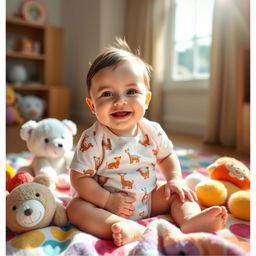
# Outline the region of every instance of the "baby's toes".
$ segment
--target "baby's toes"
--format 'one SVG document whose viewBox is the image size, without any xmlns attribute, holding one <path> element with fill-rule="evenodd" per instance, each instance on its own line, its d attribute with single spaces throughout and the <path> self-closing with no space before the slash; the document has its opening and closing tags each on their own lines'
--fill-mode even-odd
<svg viewBox="0 0 256 256">
<path fill-rule="evenodd" d="M 122 244 L 122 237 L 121 237 L 117 235 L 114 235 L 113 233 L 113 241 L 116 246 L 121 246 Z"/>
</svg>

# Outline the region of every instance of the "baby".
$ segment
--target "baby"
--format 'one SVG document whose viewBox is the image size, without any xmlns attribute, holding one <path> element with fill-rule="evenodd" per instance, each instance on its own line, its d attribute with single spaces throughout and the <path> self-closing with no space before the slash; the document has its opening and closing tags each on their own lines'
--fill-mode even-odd
<svg viewBox="0 0 256 256">
<path fill-rule="evenodd" d="M 72 199 L 67 208 L 67 213 L 70 221 L 80 229 L 103 239 L 113 239 L 115 245 L 120 246 L 140 239 L 145 229 L 137 220 L 170 212 L 183 233 L 196 232 L 214 232 L 218 230 L 225 224 L 227 216 L 226 208 L 222 206 L 214 206 L 201 211 L 195 193 L 185 185 L 182 177 L 180 163 L 173 149 L 173 145 L 166 134 L 158 123 L 147 120 L 144 116 L 151 99 L 150 84 L 150 76 L 151 68 L 138 56 L 131 52 L 129 47 L 125 41 L 119 39 L 113 47 L 106 48 L 104 52 L 98 56 L 91 66 L 87 76 L 88 96 L 85 101 L 98 120 L 81 135 L 71 166 L 71 183 L 76 192 L 76 196 Z M 165 182 L 156 181 L 156 165 L 165 178 Z"/>
</svg>

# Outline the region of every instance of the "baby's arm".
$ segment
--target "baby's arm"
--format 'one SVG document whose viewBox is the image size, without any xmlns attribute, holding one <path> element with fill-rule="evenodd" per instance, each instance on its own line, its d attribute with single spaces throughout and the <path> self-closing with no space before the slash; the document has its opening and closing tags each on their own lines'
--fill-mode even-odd
<svg viewBox="0 0 256 256">
<path fill-rule="evenodd" d="M 74 188 L 80 197 L 89 202 L 99 207 L 107 210 L 117 215 L 125 218 L 129 218 L 133 214 L 134 208 L 132 204 L 135 200 L 134 198 L 122 193 L 111 193 L 99 185 L 97 181 L 90 177 L 84 175 L 74 170 L 71 170 L 70 179 L 71 177 L 71 183 Z"/>
<path fill-rule="evenodd" d="M 159 167 L 167 182 L 165 189 L 166 198 L 168 201 L 169 197 L 170 199 L 171 193 L 177 193 L 179 196 L 182 202 L 184 202 L 185 198 L 187 198 L 191 201 L 197 200 L 197 198 L 195 194 L 191 189 L 186 186 L 183 180 L 182 176 L 181 167 L 177 156 L 175 152 L 171 152 L 173 153 L 169 155 L 163 159 L 159 159 L 157 163 Z"/>
</svg>

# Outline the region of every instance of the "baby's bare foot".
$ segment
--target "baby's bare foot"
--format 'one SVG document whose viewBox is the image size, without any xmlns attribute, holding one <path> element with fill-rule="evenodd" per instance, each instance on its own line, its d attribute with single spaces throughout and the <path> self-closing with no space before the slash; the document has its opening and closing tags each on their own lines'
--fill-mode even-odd
<svg viewBox="0 0 256 256">
<path fill-rule="evenodd" d="M 197 232 L 215 232 L 222 228 L 226 222 L 227 216 L 228 216 L 226 208 L 223 206 L 213 206 L 211 207 L 206 209 L 188 219 L 180 228 L 182 232 L 186 233 Z"/>
<path fill-rule="evenodd" d="M 123 220 L 125 221 L 118 222 L 112 225 L 112 234 L 115 246 L 121 246 L 130 242 L 141 240 L 140 239 L 145 230 L 145 227 L 133 221 L 129 220 Z"/>
</svg>

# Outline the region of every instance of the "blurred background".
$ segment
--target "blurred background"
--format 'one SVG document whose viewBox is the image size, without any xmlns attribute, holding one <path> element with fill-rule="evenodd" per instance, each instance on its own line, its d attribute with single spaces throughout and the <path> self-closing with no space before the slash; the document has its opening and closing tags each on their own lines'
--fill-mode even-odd
<svg viewBox="0 0 256 256">
<path fill-rule="evenodd" d="M 140 49 L 141 57 L 153 67 L 151 85 L 153 96 L 151 104 L 147 114 L 148 118 L 159 122 L 178 145 L 192 148 L 213 145 L 203 150 L 214 150 L 220 154 L 241 154 L 249 159 L 250 145 L 250 0 L 73 0 L 39 0 L 35 1 L 10 0 L 6 2 L 6 77 L 7 85 L 15 95 L 15 103 L 9 102 L 18 112 L 18 117 L 7 121 L 7 152 L 16 152 L 24 150 L 25 144 L 21 142 L 19 147 L 19 139 L 18 130 L 21 123 L 29 119 L 39 120 L 48 117 L 65 118 L 70 119 L 77 123 L 80 132 L 95 121 L 84 101 L 87 94 L 86 87 L 86 75 L 90 64 L 104 47 L 112 44 L 117 36 L 125 38 L 133 50 Z"/>
</svg>

